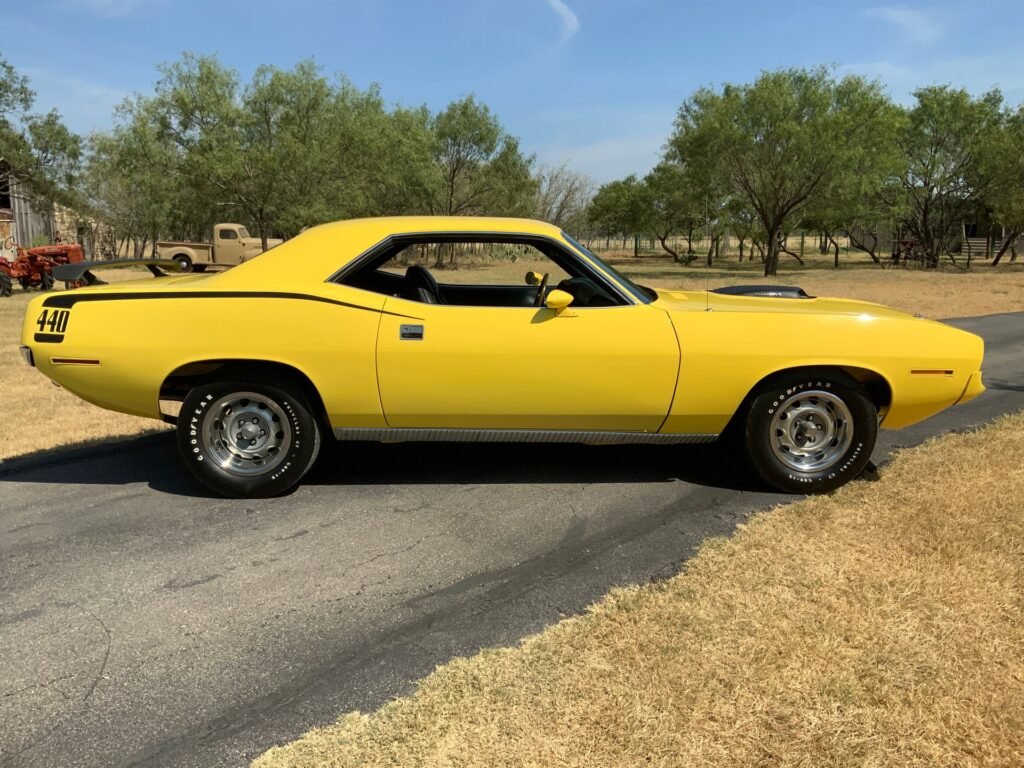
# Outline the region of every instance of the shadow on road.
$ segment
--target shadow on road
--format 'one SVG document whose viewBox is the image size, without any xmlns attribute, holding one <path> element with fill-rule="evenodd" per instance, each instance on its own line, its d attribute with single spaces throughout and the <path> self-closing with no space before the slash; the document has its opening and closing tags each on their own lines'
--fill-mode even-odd
<svg viewBox="0 0 1024 768">
<path fill-rule="evenodd" d="M 765 490 L 749 473 L 740 454 L 723 446 L 609 446 L 436 443 L 349 443 L 325 445 L 316 465 L 303 482 L 304 486 L 478 484 L 609 483 L 650 483 L 682 481 L 705 486 L 748 491 Z M 190 476 L 178 458 L 173 433 L 114 441 L 105 445 L 50 452 L 43 457 L 11 462 L 0 467 L 0 482 L 87 485 L 121 485 L 145 483 L 158 492 L 191 497 L 213 496 Z"/>
</svg>

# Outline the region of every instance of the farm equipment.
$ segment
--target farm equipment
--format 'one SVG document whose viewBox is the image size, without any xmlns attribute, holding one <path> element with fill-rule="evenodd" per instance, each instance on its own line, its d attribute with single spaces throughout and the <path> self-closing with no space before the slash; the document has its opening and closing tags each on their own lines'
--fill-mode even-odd
<svg viewBox="0 0 1024 768">
<path fill-rule="evenodd" d="M 44 291 L 51 290 L 54 284 L 53 267 L 59 265 L 80 263 L 84 261 L 84 252 L 81 244 L 60 244 L 28 248 L 17 247 L 17 256 L 12 262 L 0 257 L 0 296 L 10 296 L 13 291 L 13 284 L 17 281 L 24 290 L 40 287 Z M 69 282 L 66 287 L 71 288 L 79 286 Z"/>
</svg>

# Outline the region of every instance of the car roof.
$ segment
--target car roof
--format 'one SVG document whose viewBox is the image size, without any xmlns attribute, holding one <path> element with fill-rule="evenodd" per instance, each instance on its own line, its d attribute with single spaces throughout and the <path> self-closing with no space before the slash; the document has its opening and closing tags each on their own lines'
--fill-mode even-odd
<svg viewBox="0 0 1024 768">
<path fill-rule="evenodd" d="M 284 280 L 291 284 L 306 282 L 321 282 L 373 246 L 391 236 L 407 234 L 474 233 L 497 234 L 521 234 L 560 238 L 561 232 L 558 227 L 544 222 L 521 218 L 455 216 L 395 216 L 345 220 L 314 226 L 263 254 L 216 277 L 217 283 L 245 284 Z"/>
</svg>

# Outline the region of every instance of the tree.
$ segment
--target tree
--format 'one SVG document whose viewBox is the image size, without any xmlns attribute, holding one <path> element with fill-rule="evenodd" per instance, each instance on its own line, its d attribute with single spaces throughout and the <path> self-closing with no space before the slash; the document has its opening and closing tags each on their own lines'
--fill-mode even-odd
<svg viewBox="0 0 1024 768">
<path fill-rule="evenodd" d="M 879 117 L 889 104 L 879 85 L 851 75 L 837 82 L 825 68 L 809 70 L 794 69 L 763 73 L 752 85 L 726 85 L 719 91 L 703 88 L 681 106 L 669 145 L 669 156 L 701 169 L 710 178 L 722 178 L 729 192 L 743 196 L 757 214 L 767 237 L 765 275 L 777 274 L 781 233 L 798 218 L 810 199 L 844 175 L 860 172 L 865 164 L 871 162 L 875 135 L 884 128 Z"/>
<path fill-rule="evenodd" d="M 162 140 L 156 129 L 151 102 L 140 96 L 125 101 L 117 110 L 118 122 L 110 132 L 90 137 L 88 159 L 85 171 L 85 183 L 90 191 L 87 210 L 111 226 L 117 240 L 131 240 L 135 255 L 140 256 L 162 236 L 170 234 L 181 239 L 200 238 L 211 223 L 209 212 L 200 204 L 185 177 L 178 172 L 179 161 L 173 145 Z"/>
<path fill-rule="evenodd" d="M 974 100 L 967 91 L 946 86 L 931 86 L 915 91 L 916 103 L 909 111 L 900 139 L 904 162 L 898 190 L 906 210 L 904 225 L 927 252 L 927 266 L 937 266 L 950 238 L 966 219 L 978 209 L 980 199 L 991 190 L 998 178 L 998 160 L 1000 133 L 1004 119 L 1001 94 L 995 89 Z"/>
<path fill-rule="evenodd" d="M 647 228 L 650 205 L 648 197 L 649 190 L 634 174 L 623 179 L 603 184 L 595 194 L 588 209 L 588 219 L 590 224 L 598 233 L 609 237 L 616 235 L 624 236 L 635 235 Z"/>
<path fill-rule="evenodd" d="M 594 193 L 594 182 L 589 177 L 571 170 L 565 163 L 558 166 L 540 166 L 535 173 L 536 186 L 537 190 L 534 216 L 566 230 L 578 230 L 584 222 L 587 207 Z"/>
<path fill-rule="evenodd" d="M 998 143 L 986 160 L 994 165 L 991 171 L 997 180 L 985 196 L 985 203 L 991 212 L 993 220 L 1003 226 L 1002 240 L 992 261 L 992 266 L 997 266 L 1003 257 L 1024 230 L 1024 105 L 1007 117 Z M 1017 256 L 1014 251 L 1012 261 Z"/>
<path fill-rule="evenodd" d="M 43 115 L 30 113 L 36 97 L 25 79 L 5 60 L 0 57 L 0 162 L 6 167 L 7 177 L 17 182 L 20 194 L 46 204 L 59 203 L 71 206 L 75 201 L 83 151 L 81 138 L 67 129 L 56 110 Z"/>
<path fill-rule="evenodd" d="M 537 183 L 530 173 L 532 159 L 524 156 L 515 137 L 508 135 L 488 108 L 470 96 L 451 103 L 430 122 L 435 142 L 435 157 L 442 174 L 441 184 L 434 197 L 432 207 L 434 213 L 445 215 L 471 215 L 485 212 L 500 215 L 526 215 L 532 210 Z"/>
<path fill-rule="evenodd" d="M 434 156 L 442 178 L 431 200 L 431 212 L 443 215 L 477 215 L 481 214 L 519 216 L 529 215 L 534 210 L 537 182 L 531 174 L 532 157 L 524 156 L 515 137 L 508 135 L 488 108 L 470 96 L 451 103 L 431 120 L 431 126 L 434 142 Z M 438 244 L 434 267 L 444 267 L 446 254 L 454 264 L 455 250 Z"/>
<path fill-rule="evenodd" d="M 688 236 L 688 254 L 681 255 L 667 244 L 668 238 L 683 232 L 691 233 L 701 218 L 701 201 L 694 196 L 694 186 L 682 164 L 662 161 L 643 180 L 644 193 L 639 199 L 645 209 L 638 219 L 639 231 L 650 232 L 657 238 L 662 247 L 676 262 L 692 260 L 692 235 Z"/>
</svg>

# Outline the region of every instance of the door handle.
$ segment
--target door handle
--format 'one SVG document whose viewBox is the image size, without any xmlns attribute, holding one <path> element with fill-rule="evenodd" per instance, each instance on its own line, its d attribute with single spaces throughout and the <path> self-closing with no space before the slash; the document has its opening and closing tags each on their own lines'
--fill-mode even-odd
<svg viewBox="0 0 1024 768">
<path fill-rule="evenodd" d="M 402 324 L 400 326 L 400 340 L 423 340 L 424 336 L 424 325 Z"/>
</svg>

